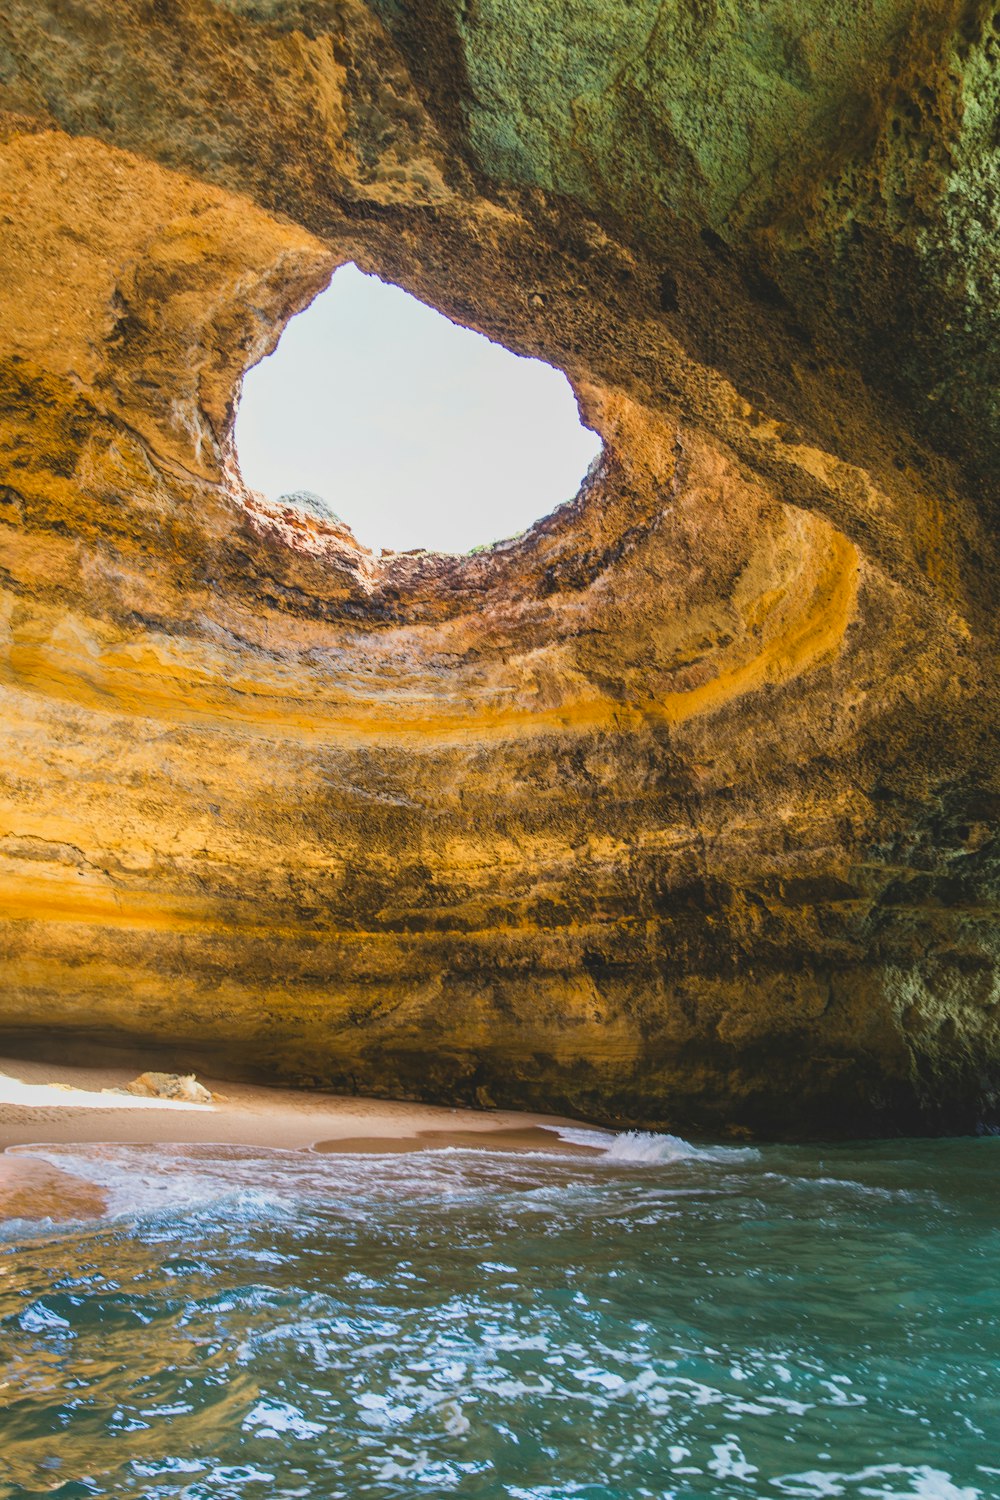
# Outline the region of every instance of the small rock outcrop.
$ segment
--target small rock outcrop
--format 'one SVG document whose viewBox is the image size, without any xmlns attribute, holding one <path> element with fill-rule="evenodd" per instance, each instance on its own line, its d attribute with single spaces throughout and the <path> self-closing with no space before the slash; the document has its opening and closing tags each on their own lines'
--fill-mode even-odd
<svg viewBox="0 0 1000 1500">
<path fill-rule="evenodd" d="M 574 0 L 304 3 L 300 0 L 6 0 L 0 27 L 0 1035 L 129 1040 L 221 1075 L 311 1080 L 341 1090 L 574 1111 L 614 1123 L 791 1135 L 973 1129 L 996 1121 L 1000 1094 L 997 561 L 1000 15 L 968 0 L 697 6 Z M 261 500 L 241 485 L 231 435 L 242 376 L 345 260 L 400 284 L 453 318 L 565 370 L 606 453 L 575 499 L 513 541 L 471 557 L 367 554 L 335 518 Z"/>
<path fill-rule="evenodd" d="M 194 1075 L 181 1075 L 147 1071 L 125 1087 L 127 1092 L 136 1096 L 180 1101 L 201 1104 L 212 1103 L 213 1094 L 199 1083 Z"/>
</svg>

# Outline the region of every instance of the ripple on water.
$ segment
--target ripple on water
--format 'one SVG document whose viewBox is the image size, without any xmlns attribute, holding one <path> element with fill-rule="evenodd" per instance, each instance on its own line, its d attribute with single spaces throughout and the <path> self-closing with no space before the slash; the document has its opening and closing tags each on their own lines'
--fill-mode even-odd
<svg viewBox="0 0 1000 1500">
<path fill-rule="evenodd" d="M 1000 1427 L 997 1141 L 913 1142 L 857 1148 L 712 1147 L 630 1132 L 593 1157 L 459 1150 L 358 1157 L 235 1148 L 51 1147 L 45 1160 L 106 1193 L 113 1216 L 68 1227 L 20 1224 L 0 1248 L 0 1351 L 6 1404 L 0 1416 L 0 1496 L 336 1497 L 340 1496 L 627 1500 L 649 1497 L 890 1497 L 894 1500 L 996 1500 L 1000 1485 L 993 1444 Z"/>
</svg>

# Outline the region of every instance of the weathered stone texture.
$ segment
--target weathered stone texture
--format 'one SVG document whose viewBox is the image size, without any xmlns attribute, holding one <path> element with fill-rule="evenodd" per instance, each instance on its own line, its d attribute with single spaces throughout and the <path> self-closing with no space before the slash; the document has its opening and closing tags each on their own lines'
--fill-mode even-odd
<svg viewBox="0 0 1000 1500">
<path fill-rule="evenodd" d="M 177 1063 L 380 1092 L 574 1110 L 611 1121 L 781 1133 L 968 1128 L 997 1119 L 1000 1070 L 996 720 L 997 221 L 1000 18 L 977 3 L 532 0 L 404 5 L 394 0 L 8 0 L 0 30 L 0 1040 L 124 1038 L 169 1048 Z M 230 435 L 241 376 L 346 259 L 401 284 L 452 316 L 567 370 L 606 456 L 577 499 L 515 541 L 470 558 L 365 554 L 336 523 L 268 505 L 241 486 Z"/>
</svg>

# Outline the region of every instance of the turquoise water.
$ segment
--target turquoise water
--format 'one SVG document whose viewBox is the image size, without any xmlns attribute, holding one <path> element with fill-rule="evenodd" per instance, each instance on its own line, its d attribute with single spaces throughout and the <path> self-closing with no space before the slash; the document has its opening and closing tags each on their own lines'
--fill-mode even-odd
<svg viewBox="0 0 1000 1500">
<path fill-rule="evenodd" d="M 469 1500 L 611 1500 L 712 1497 L 912 1497 L 916 1500 L 995 1500 L 1000 1491 L 1000 1140 L 908 1142 L 849 1147 L 696 1148 L 669 1137 L 624 1137 L 598 1158 L 451 1150 L 405 1156 L 343 1156 L 212 1148 L 58 1147 L 45 1152 L 51 1162 L 110 1188 L 113 1218 L 72 1227 L 21 1223 L 5 1229 L 0 1261 L 0 1497 L 183 1497 L 187 1500 L 456 1496 Z"/>
</svg>

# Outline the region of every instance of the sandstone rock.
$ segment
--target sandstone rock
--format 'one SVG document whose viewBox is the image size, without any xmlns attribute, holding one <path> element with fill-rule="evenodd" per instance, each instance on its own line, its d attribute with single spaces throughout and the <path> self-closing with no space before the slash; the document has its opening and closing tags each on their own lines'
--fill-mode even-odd
<svg viewBox="0 0 1000 1500">
<path fill-rule="evenodd" d="M 274 503 L 275 509 L 289 508 L 312 516 L 317 519 L 330 522 L 341 528 L 345 524 L 326 499 L 312 491 L 298 490 L 279 496 Z"/>
<path fill-rule="evenodd" d="M 184 1101 L 192 1103 L 212 1103 L 213 1095 L 198 1082 L 194 1075 L 180 1075 L 157 1072 L 145 1072 L 127 1086 L 127 1092 L 134 1095 Z"/>
<path fill-rule="evenodd" d="M 171 1047 L 206 1071 L 315 1080 L 335 1089 L 551 1108 L 616 1122 L 787 1134 L 966 1129 L 997 1118 L 1000 1072 L 996 474 L 1000 469 L 996 152 L 1000 44 L 986 8 L 918 0 L 680 7 L 587 0 L 307 6 L 296 0 L 168 0 L 156 5 L 7 0 L 0 22 L 0 1031 L 35 1038 L 114 1037 Z M 606 454 L 577 497 L 517 539 L 473 557 L 365 553 L 340 523 L 265 503 L 242 488 L 230 433 L 242 375 L 345 259 L 403 285 L 451 316 L 566 370 Z"/>
</svg>

